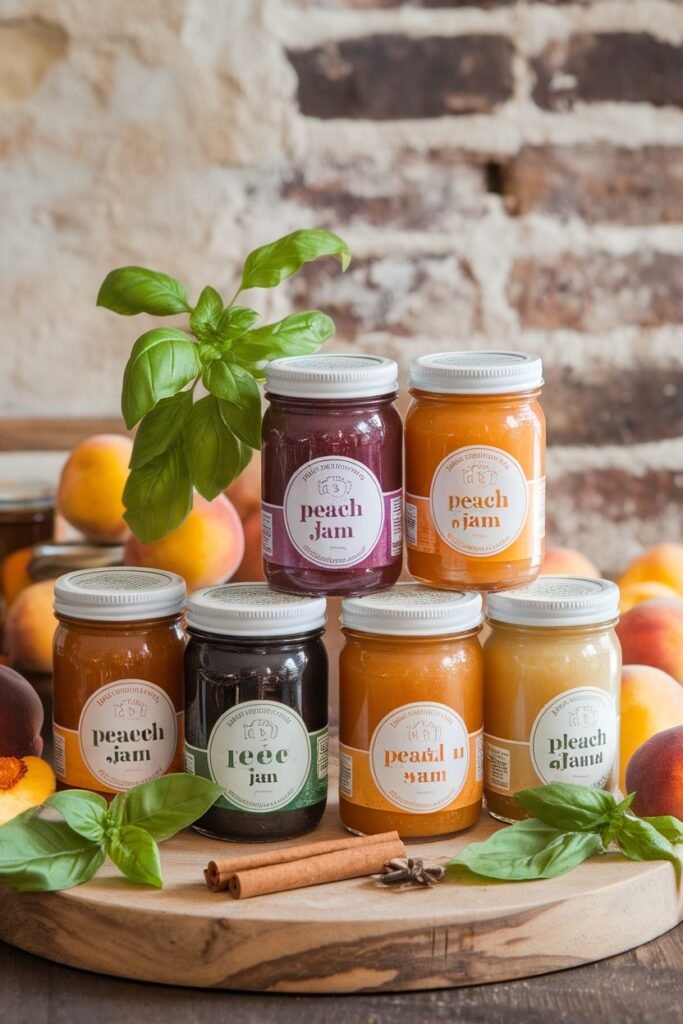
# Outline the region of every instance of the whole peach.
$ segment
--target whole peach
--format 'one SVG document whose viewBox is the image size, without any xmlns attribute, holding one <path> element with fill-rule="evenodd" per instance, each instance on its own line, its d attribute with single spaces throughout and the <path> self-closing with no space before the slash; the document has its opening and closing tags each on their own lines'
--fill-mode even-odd
<svg viewBox="0 0 683 1024">
<path fill-rule="evenodd" d="M 8 611 L 5 623 L 5 636 L 10 662 L 31 671 L 48 674 L 52 669 L 52 645 L 56 624 L 53 609 L 54 580 L 44 580 L 30 585 L 19 594 Z"/>
<path fill-rule="evenodd" d="M 665 542 L 650 547 L 633 560 L 618 582 L 620 587 L 625 587 L 633 583 L 652 582 L 657 582 L 671 587 L 683 596 L 683 544 L 670 542 Z"/>
<path fill-rule="evenodd" d="M 642 816 L 672 815 L 683 820 L 683 726 L 677 726 L 655 734 L 637 749 L 630 760 L 626 774 L 626 784 L 628 792 L 637 792 L 631 808 L 635 813 Z"/>
<path fill-rule="evenodd" d="M 183 524 L 160 540 L 144 544 L 131 535 L 124 547 L 124 565 L 163 569 L 177 573 L 185 578 L 189 593 L 200 587 L 223 582 L 231 577 L 241 562 L 244 552 L 244 532 L 237 512 L 229 500 L 222 494 L 210 502 L 195 493 L 193 509 Z"/>
<path fill-rule="evenodd" d="M 15 757 L 19 758 L 31 755 L 40 756 L 43 749 L 43 740 L 40 734 L 44 718 L 44 710 L 39 696 L 29 681 L 10 667 L 0 665 L 0 757 Z"/>
<path fill-rule="evenodd" d="M 260 513 L 261 497 L 261 457 L 259 452 L 254 452 L 250 462 L 229 487 L 225 493 L 228 498 L 233 504 L 243 522 L 257 509 Z"/>
<path fill-rule="evenodd" d="M 620 612 L 622 616 L 638 604 L 660 597 L 677 599 L 680 595 L 674 589 L 664 584 L 652 581 L 645 581 L 641 583 L 630 583 L 620 588 Z"/>
<path fill-rule="evenodd" d="M 570 548 L 550 546 L 546 550 L 545 557 L 540 570 L 540 575 L 573 575 L 595 577 L 601 577 L 599 569 L 584 555 L 580 552 Z"/>
<path fill-rule="evenodd" d="M 232 577 L 232 581 L 239 582 L 264 581 L 265 577 L 262 552 L 262 520 L 260 508 L 256 508 L 243 521 L 245 544 L 244 556 L 238 568 Z"/>
<path fill-rule="evenodd" d="M 616 629 L 621 643 L 624 664 L 650 665 L 658 668 L 674 677 L 679 683 L 683 683 L 683 599 L 658 598 L 637 604 L 624 615 Z"/>
<path fill-rule="evenodd" d="M 128 467 L 132 449 L 132 442 L 127 436 L 112 434 L 104 434 L 91 437 L 76 445 L 62 469 L 57 494 L 57 510 L 74 527 L 92 540 L 114 542 L 121 540 L 129 534 L 129 530 L 123 518 L 124 510 L 122 495 L 129 471 Z"/>
<path fill-rule="evenodd" d="M 658 669 L 647 665 L 626 665 L 622 670 L 621 696 L 620 785 L 625 792 L 626 782 L 626 773 L 631 758 L 636 750 L 654 735 L 672 727 L 683 726 L 683 688 L 675 679 Z"/>
</svg>

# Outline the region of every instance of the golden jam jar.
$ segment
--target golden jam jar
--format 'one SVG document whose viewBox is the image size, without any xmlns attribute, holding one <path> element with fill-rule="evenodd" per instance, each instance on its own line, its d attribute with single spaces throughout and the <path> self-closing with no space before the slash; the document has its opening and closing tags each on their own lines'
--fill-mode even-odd
<svg viewBox="0 0 683 1024">
<path fill-rule="evenodd" d="M 180 576 L 160 570 L 116 567 L 72 572 L 56 580 L 54 611 L 59 622 L 54 640 L 53 699 L 53 726 L 56 774 L 61 788 L 76 787 L 108 794 L 125 790 L 164 774 L 182 770 L 183 760 L 184 666 L 185 637 L 180 620 L 185 606 L 185 582 Z"/>
<path fill-rule="evenodd" d="M 614 791 L 618 782 L 619 714 L 621 651 L 615 628 L 618 617 L 619 592 L 617 585 L 607 580 L 565 576 L 543 576 L 527 587 L 488 596 L 487 620 L 492 630 L 484 645 L 485 697 L 485 797 L 490 814 L 507 822 L 528 816 L 513 797 L 517 791 L 559 781 Z"/>
<path fill-rule="evenodd" d="M 350 831 L 366 834 L 396 830 L 404 837 L 443 835 L 465 829 L 479 820 L 483 781 L 483 657 L 478 638 L 481 622 L 481 595 L 438 591 L 407 582 L 381 593 L 343 601 L 341 622 L 346 641 L 340 657 L 340 817 Z"/>
<path fill-rule="evenodd" d="M 492 591 L 522 585 L 536 578 L 544 555 L 545 513 L 545 421 L 538 399 L 542 382 L 542 361 L 536 356 L 505 352 L 449 352 L 422 356 L 411 364 L 410 378 L 413 401 L 406 418 L 405 441 L 407 568 L 414 578 L 435 587 Z"/>
</svg>

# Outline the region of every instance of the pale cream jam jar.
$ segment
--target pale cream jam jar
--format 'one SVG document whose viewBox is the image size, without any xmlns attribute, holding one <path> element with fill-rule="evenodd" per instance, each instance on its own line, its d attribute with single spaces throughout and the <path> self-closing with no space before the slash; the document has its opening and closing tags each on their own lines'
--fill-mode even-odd
<svg viewBox="0 0 683 1024">
<path fill-rule="evenodd" d="M 621 650 L 614 628 L 618 620 L 619 589 L 608 580 L 567 576 L 543 576 L 527 587 L 488 595 L 487 619 L 492 631 L 484 646 L 484 793 L 490 814 L 504 821 L 518 820 L 528 816 L 513 796 L 519 790 L 560 781 L 615 791 L 618 775 Z"/>
</svg>

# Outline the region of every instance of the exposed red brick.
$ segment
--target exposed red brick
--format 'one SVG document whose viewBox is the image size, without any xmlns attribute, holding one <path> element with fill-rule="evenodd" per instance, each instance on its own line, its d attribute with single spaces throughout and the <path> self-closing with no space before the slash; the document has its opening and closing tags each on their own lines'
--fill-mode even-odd
<svg viewBox="0 0 683 1024">
<path fill-rule="evenodd" d="M 570 328 L 581 330 L 601 330 L 623 325 L 652 326 L 683 322 L 683 256 L 651 251 L 641 251 L 621 257 L 602 252 L 583 254 L 564 253 L 553 262 L 542 262 L 529 258 L 520 259 L 513 265 L 508 290 L 509 301 L 518 311 L 522 326 L 551 329 Z"/>
<path fill-rule="evenodd" d="M 281 188 L 281 196 L 290 203 L 299 203 L 304 211 L 314 210 L 316 225 L 336 231 L 349 224 L 369 224 L 403 230 L 455 229 L 459 216 L 481 214 L 487 192 L 487 166 L 484 160 L 468 157 L 458 151 L 438 150 L 423 154 L 409 151 L 385 166 L 370 158 L 357 159 L 344 164 L 322 163 L 303 167 L 286 177 Z"/>
<path fill-rule="evenodd" d="M 579 373 L 568 367 L 557 368 L 548 365 L 545 374 L 544 404 L 550 444 L 577 445 L 625 444 L 637 442 L 646 442 L 683 436 L 683 370 L 682 366 L 652 367 L 643 361 L 628 369 L 614 369 L 602 364 Z"/>
<path fill-rule="evenodd" d="M 317 118 L 362 118 L 378 120 L 433 117 L 488 112 L 511 96 L 513 83 L 511 66 L 513 51 L 511 40 L 499 35 L 473 35 L 453 37 L 410 37 L 398 35 L 374 35 L 366 37 L 331 42 L 305 51 L 290 51 L 288 55 L 298 75 L 298 100 L 302 113 Z"/>
<path fill-rule="evenodd" d="M 466 339 L 480 326 L 480 293 L 468 266 L 456 256 L 390 256 L 354 260 L 345 274 L 341 275 L 332 261 L 322 261 L 308 265 L 292 282 L 292 292 L 297 308 L 320 308 L 334 318 L 339 338 L 349 340 L 368 331 L 384 331 L 400 336 L 422 335 L 435 338 Z"/>
<path fill-rule="evenodd" d="M 682 222 L 683 218 L 683 149 L 679 147 L 644 147 L 637 150 L 604 146 L 581 146 L 577 147 L 526 147 L 511 161 L 502 165 L 503 191 L 508 201 L 508 209 L 514 214 L 541 213 L 562 216 L 576 215 L 587 221 L 629 225 Z"/>
<path fill-rule="evenodd" d="M 578 100 L 589 102 L 610 101 L 648 103 L 658 106 L 683 104 L 683 47 L 666 43 L 644 33 L 577 34 L 566 40 L 552 42 L 532 64 L 537 77 L 532 96 L 538 105 L 548 110 L 561 110 L 569 108 Z"/>
</svg>

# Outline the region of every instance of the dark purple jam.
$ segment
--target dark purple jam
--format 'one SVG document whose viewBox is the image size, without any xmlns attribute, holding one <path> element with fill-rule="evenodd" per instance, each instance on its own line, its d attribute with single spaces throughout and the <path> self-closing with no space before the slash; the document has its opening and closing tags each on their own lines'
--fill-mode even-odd
<svg viewBox="0 0 683 1024">
<path fill-rule="evenodd" d="M 402 421 L 394 406 L 396 392 L 391 370 L 393 361 L 361 356 L 309 356 L 274 361 L 268 368 L 267 396 L 271 404 L 264 418 L 262 495 L 264 568 L 269 583 L 280 591 L 318 595 L 351 596 L 385 589 L 397 582 L 402 566 L 403 481 L 402 476 Z M 367 394 L 374 386 L 384 393 Z M 299 389 L 301 394 L 281 394 Z"/>
</svg>

